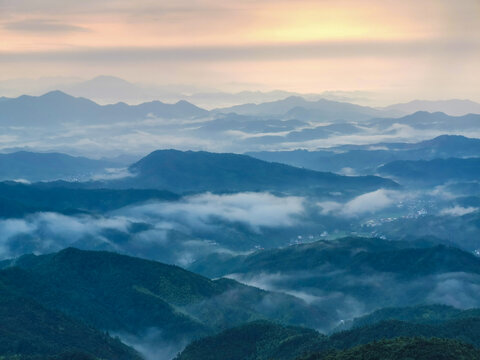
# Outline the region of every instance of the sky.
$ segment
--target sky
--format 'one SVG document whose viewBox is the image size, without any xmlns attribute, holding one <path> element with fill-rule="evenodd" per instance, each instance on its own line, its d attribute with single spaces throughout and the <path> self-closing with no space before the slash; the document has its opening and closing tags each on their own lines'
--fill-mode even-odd
<svg viewBox="0 0 480 360">
<path fill-rule="evenodd" d="M 272 0 L 175 0 L 129 0 L 0 0 L 0 80 L 57 77 L 91 78 L 100 75 L 114 75 L 131 81 L 161 85 L 170 84 L 188 84 L 200 88 L 230 91 L 279 89 L 304 93 L 319 93 L 325 91 L 366 91 L 376 94 L 379 103 L 392 103 L 416 98 L 429 99 L 467 98 L 480 102 L 480 0 L 298 0 L 294 1 Z"/>
</svg>

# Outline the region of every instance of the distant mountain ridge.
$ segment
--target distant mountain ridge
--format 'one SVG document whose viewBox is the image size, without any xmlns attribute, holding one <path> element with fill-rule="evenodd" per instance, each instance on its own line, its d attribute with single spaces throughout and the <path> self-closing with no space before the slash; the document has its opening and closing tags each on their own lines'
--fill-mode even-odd
<svg viewBox="0 0 480 360">
<path fill-rule="evenodd" d="M 159 101 L 155 101 L 134 105 L 130 105 L 123 103 L 118 103 L 111 105 L 100 105 L 85 98 L 76 98 L 59 91 L 53 91 L 40 96 L 21 96 L 0 101 L 0 125 L 19 126 L 57 126 L 63 123 L 92 124 L 110 123 L 124 121 L 137 121 L 152 117 L 171 119 L 176 118 L 188 118 L 204 116 L 209 112 L 185 101 L 180 101 L 174 104 L 166 104 Z"/>
<path fill-rule="evenodd" d="M 226 113 L 235 113 L 243 115 L 272 116 L 278 116 L 293 119 L 325 121 L 348 120 L 352 121 L 367 120 L 376 117 L 382 116 L 401 115 L 394 111 L 383 111 L 368 107 L 348 103 L 322 99 L 315 101 L 310 101 L 298 96 L 291 96 L 281 100 L 257 104 L 244 104 L 215 110 L 215 112 Z"/>
<path fill-rule="evenodd" d="M 457 158 L 437 159 L 426 161 L 422 160 L 416 161 L 397 161 L 391 162 L 380 167 L 377 171 L 382 175 L 398 179 L 403 182 L 422 184 L 433 184 L 438 185 L 453 181 L 461 182 L 476 181 L 480 180 L 480 156 L 473 158 Z"/>
<path fill-rule="evenodd" d="M 86 180 L 95 175 L 104 174 L 107 168 L 112 168 L 118 166 L 116 163 L 106 160 L 96 160 L 83 157 L 77 157 L 59 153 L 41 153 L 21 151 L 10 153 L 0 155 L 0 181 L 5 180 L 13 180 L 20 179 L 32 182 L 57 180 L 61 179 L 66 180 Z"/>
<path fill-rule="evenodd" d="M 474 102 L 470 100 L 452 99 L 448 100 L 428 101 L 424 100 L 415 100 L 405 103 L 394 104 L 383 108 L 385 110 L 394 110 L 406 113 L 414 113 L 418 111 L 425 111 L 433 113 L 438 112 L 442 112 L 452 116 L 461 116 L 472 113 L 475 114 L 480 114 L 480 103 Z"/>
<path fill-rule="evenodd" d="M 298 150 L 280 151 L 249 152 L 245 154 L 262 160 L 279 162 L 294 166 L 307 168 L 318 171 L 331 171 L 339 173 L 348 169 L 357 174 L 371 174 L 376 173 L 377 167 L 397 160 L 430 160 L 438 158 L 463 157 L 480 157 L 480 139 L 470 138 L 457 135 L 442 135 L 432 139 L 414 143 L 381 143 L 366 145 L 346 145 L 328 149 L 320 149 L 316 151 Z"/>
<path fill-rule="evenodd" d="M 433 112 L 419 111 L 399 118 L 385 117 L 371 119 L 366 122 L 369 126 L 375 126 L 382 131 L 391 128 L 392 126 L 405 125 L 420 130 L 433 130 L 445 132 L 454 132 L 472 130 L 478 129 L 480 122 L 480 114 L 468 114 L 460 116 L 451 116 L 441 112 Z"/>
</svg>

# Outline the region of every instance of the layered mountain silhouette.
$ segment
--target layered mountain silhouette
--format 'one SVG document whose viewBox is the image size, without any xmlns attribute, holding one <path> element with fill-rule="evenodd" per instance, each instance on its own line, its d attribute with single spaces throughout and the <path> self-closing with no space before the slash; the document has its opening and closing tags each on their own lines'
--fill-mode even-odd
<svg viewBox="0 0 480 360">
<path fill-rule="evenodd" d="M 432 130 L 446 132 L 451 132 L 477 129 L 480 123 L 480 114 L 470 114 L 459 116 L 450 116 L 441 112 L 436 112 L 432 113 L 424 111 L 420 111 L 403 117 L 397 118 L 378 118 L 367 121 L 367 126 L 374 126 L 379 130 L 385 130 L 393 127 L 394 126 L 405 125 L 418 130 Z"/>
<path fill-rule="evenodd" d="M 415 143 L 382 143 L 359 146 L 340 146 L 335 148 L 312 151 L 303 150 L 250 152 L 245 154 L 262 160 L 278 162 L 294 166 L 307 168 L 318 171 L 326 171 L 341 172 L 351 168 L 352 173 L 365 174 L 371 174 L 376 173 L 378 167 L 391 162 L 401 160 L 430 160 L 439 158 L 462 157 L 480 157 L 480 140 L 456 135 L 443 135 L 433 139 Z"/>
<path fill-rule="evenodd" d="M 442 184 L 455 181 L 460 182 L 477 181 L 480 177 L 480 157 L 468 158 L 464 159 L 460 158 L 436 159 L 427 161 L 422 160 L 416 161 L 397 161 L 386 164 L 380 167 L 377 171 L 382 175 L 398 179 L 403 182 L 413 182 L 423 184 Z"/>
<path fill-rule="evenodd" d="M 480 104 L 469 100 L 452 99 L 450 100 L 428 101 L 424 100 L 416 100 L 405 103 L 393 104 L 383 109 L 388 110 L 394 110 L 406 113 L 414 113 L 419 111 L 436 112 L 442 112 L 454 116 L 462 116 L 471 113 L 480 114 Z"/>
<path fill-rule="evenodd" d="M 52 126 L 59 126 L 65 123 L 72 123 L 84 125 L 110 123 L 125 121 L 140 121 L 149 117 L 170 119 L 177 118 L 188 118 L 205 116 L 208 112 L 185 101 L 180 101 L 174 104 L 166 104 L 159 101 L 155 101 L 134 105 L 129 105 L 125 103 L 120 103 L 109 105 L 100 105 L 85 98 L 77 98 L 58 91 L 53 91 L 41 96 L 21 96 L 17 98 L 3 98 L 0 102 L 0 123 L 4 126 L 35 126 L 39 127 Z"/>
<path fill-rule="evenodd" d="M 360 120 L 367 120 L 375 117 L 384 116 L 392 116 L 395 112 L 389 111 L 383 112 L 373 108 L 347 103 L 323 99 L 315 101 L 310 101 L 298 96 L 291 96 L 281 100 L 257 104 L 244 104 L 215 110 L 216 112 L 227 113 L 235 113 L 245 115 L 268 116 L 278 116 L 293 119 L 324 121 L 347 120 L 357 121 Z"/>
<path fill-rule="evenodd" d="M 39 153 L 23 151 L 0 155 L 0 180 L 10 180 L 23 179 L 31 182 L 42 181 L 50 181 L 62 179 L 69 180 L 77 180 L 81 179 L 86 180 L 95 175 L 105 174 L 107 168 L 113 168 L 119 165 L 109 160 L 96 160 L 83 157 L 76 157 L 60 153 Z"/>
</svg>

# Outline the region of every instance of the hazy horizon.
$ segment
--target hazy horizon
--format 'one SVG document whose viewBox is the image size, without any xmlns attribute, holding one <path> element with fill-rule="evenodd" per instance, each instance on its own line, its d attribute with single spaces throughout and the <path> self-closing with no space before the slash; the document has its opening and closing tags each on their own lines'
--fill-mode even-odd
<svg viewBox="0 0 480 360">
<path fill-rule="evenodd" d="M 46 82 L 56 82 L 55 78 L 91 79 L 99 75 L 110 75 L 155 87 L 171 87 L 196 92 L 222 91 L 226 92 L 283 90 L 291 92 L 320 94 L 329 91 L 350 94 L 368 94 L 368 100 L 353 96 L 358 103 L 380 106 L 417 99 L 436 100 L 455 98 L 479 101 L 480 70 L 477 65 L 480 61 L 480 28 L 476 15 L 480 13 L 480 3 L 475 0 L 464 0 L 460 4 L 445 0 L 415 2 L 411 0 L 402 2 L 370 0 L 360 2 L 349 0 L 321 2 L 306 0 L 300 2 L 243 0 L 235 3 L 220 3 L 211 0 L 179 1 L 174 6 L 166 2 L 112 0 L 100 3 L 89 1 L 78 3 L 50 0 L 39 3 L 31 0 L 0 1 L 0 38 L 0 62 L 4 70 L 0 75 L 0 84 L 8 84 L 19 90 L 32 79 L 46 78 Z"/>
</svg>

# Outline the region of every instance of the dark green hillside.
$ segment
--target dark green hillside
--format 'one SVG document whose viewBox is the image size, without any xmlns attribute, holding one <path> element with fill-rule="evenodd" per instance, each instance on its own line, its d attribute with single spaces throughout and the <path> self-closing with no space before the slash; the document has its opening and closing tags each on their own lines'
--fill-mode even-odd
<svg viewBox="0 0 480 360">
<path fill-rule="evenodd" d="M 480 309 L 461 310 L 451 306 L 434 304 L 432 305 L 423 305 L 406 307 L 386 308 L 380 309 L 370 314 L 354 319 L 352 323 L 352 327 L 360 327 L 376 323 L 387 320 L 397 320 L 415 323 L 428 324 L 434 324 L 449 320 L 476 317 L 480 317 Z"/>
<path fill-rule="evenodd" d="M 59 355 L 66 352 L 73 353 L 84 353 L 86 358 L 92 357 L 113 360 L 132 360 L 141 358 L 132 349 L 102 332 L 89 327 L 58 312 L 49 310 L 32 300 L 15 295 L 8 290 L 0 282 L 0 317 L 1 321 L 0 332 L 0 357 L 5 356 L 9 357 L 14 355 L 33 356 L 44 359 L 51 355 L 54 360 Z"/>
<path fill-rule="evenodd" d="M 453 247 L 434 245 L 421 241 L 417 243 L 365 238 L 346 238 L 330 241 L 321 241 L 290 246 L 284 248 L 262 250 L 245 256 L 212 255 L 191 265 L 190 270 L 212 277 L 224 276 L 228 275 L 246 283 L 262 283 L 270 288 L 290 292 L 306 298 L 329 314 L 333 321 L 317 328 L 328 331 L 357 316 L 359 307 L 364 312 L 371 312 L 384 307 L 401 307 L 423 304 L 441 303 L 465 307 L 480 307 L 476 292 L 479 286 L 480 258 L 472 254 Z M 455 299 L 446 295 L 448 284 L 456 284 L 457 292 Z"/>
<path fill-rule="evenodd" d="M 427 267 L 419 270 L 423 273 L 444 270 L 454 270 L 460 267 L 464 270 L 480 271 L 480 260 L 470 254 L 454 248 L 439 246 L 433 247 L 428 243 L 418 242 L 390 241 L 374 238 L 349 237 L 333 240 L 323 240 L 310 243 L 289 246 L 284 248 L 263 250 L 244 256 L 234 256 L 215 255 L 195 263 L 189 268 L 193 271 L 213 277 L 225 275 L 229 273 L 266 272 L 287 272 L 305 270 L 312 270 L 325 266 L 350 269 L 356 273 L 360 270 L 371 270 L 407 273 L 411 271 L 408 266 Z"/>
<path fill-rule="evenodd" d="M 58 355 L 20 355 L 6 356 L 0 357 L 1 360 L 99 360 L 96 357 L 79 351 L 68 351 L 62 353 Z"/>
<path fill-rule="evenodd" d="M 245 322 L 264 318 L 311 326 L 321 323 L 327 315 L 318 309 L 288 295 L 264 291 L 243 285 L 231 280 L 222 279 L 213 281 L 175 266 L 166 265 L 156 262 L 105 252 L 82 251 L 70 248 L 57 253 L 41 256 L 26 255 L 9 263 L 3 261 L 3 266 L 15 265 L 0 271 L 0 280 L 7 286 L 17 292 L 35 299 L 46 307 L 59 310 L 101 329 L 139 334 L 150 328 L 158 328 L 164 331 L 165 337 L 178 338 L 193 338 Z"/>
<path fill-rule="evenodd" d="M 321 335 L 315 331 L 299 328 L 287 328 L 280 325 L 268 322 L 255 322 L 225 331 L 217 335 L 198 340 L 192 343 L 178 356 L 176 360 L 191 360 L 195 359 L 210 360 L 219 360 L 227 358 L 234 360 L 249 359 L 262 360 L 277 359 L 292 360 L 303 354 L 316 353 L 316 355 L 308 356 L 304 359 L 337 359 L 331 356 L 348 356 L 343 354 L 358 354 L 356 346 L 369 344 L 386 343 L 396 344 L 399 338 L 439 338 L 435 341 L 453 344 L 461 340 L 463 349 L 470 349 L 474 354 L 480 346 L 480 318 L 471 317 L 463 319 L 446 321 L 435 324 L 418 324 L 392 320 L 381 322 L 347 331 L 336 333 L 328 337 Z M 387 359 L 380 353 L 371 359 Z M 457 351 L 447 347 L 447 354 L 451 351 Z M 416 355 L 423 356 L 420 350 Z M 374 354 L 367 352 L 365 356 Z M 447 359 L 456 359 L 454 356 Z M 413 349 L 411 354 L 416 354 Z M 338 350 L 352 349 L 345 351 Z"/>
<path fill-rule="evenodd" d="M 473 318 L 468 318 L 455 320 L 451 320 L 436 324 L 419 324 L 393 320 L 384 321 L 370 325 L 355 328 L 351 330 L 337 333 L 330 336 L 329 341 L 333 348 L 337 348 L 344 349 L 378 340 L 400 337 L 417 337 L 415 336 L 446 338 L 459 340 L 468 343 L 480 348 L 480 318 Z"/>
<path fill-rule="evenodd" d="M 454 272 L 480 273 L 480 259 L 472 254 L 453 247 L 447 247 L 443 245 L 439 245 L 431 248 L 420 248 L 400 249 L 392 251 L 385 251 L 380 253 L 368 252 L 362 252 L 354 257 L 351 266 L 352 273 L 356 270 L 360 271 L 368 268 L 380 272 L 389 272 L 399 274 L 403 276 L 418 277 L 424 275 Z"/>
<path fill-rule="evenodd" d="M 353 348 L 348 350 L 333 352 L 327 355 L 321 353 L 303 357 L 297 360 L 384 360 L 476 360 L 480 359 L 480 351 L 469 345 L 453 340 L 429 338 L 400 338 L 396 339 L 379 341 Z"/>
<path fill-rule="evenodd" d="M 159 326 L 174 337 L 179 334 L 194 336 L 207 334 L 209 330 L 202 324 L 177 310 L 168 300 L 178 303 L 192 301 L 195 296 L 201 298 L 201 294 L 214 292 L 213 285 L 208 280 L 174 267 L 147 261 L 143 264 L 135 258 L 123 257 L 104 252 L 100 253 L 91 252 L 84 253 L 74 249 L 68 249 L 56 254 L 37 257 L 31 256 L 23 256 L 14 264 L 18 267 L 3 270 L 0 274 L 0 279 L 9 287 L 22 294 L 33 298 L 47 307 L 59 310 L 101 329 L 134 333 L 152 327 Z"/>
<path fill-rule="evenodd" d="M 272 323 L 263 321 L 259 321 L 243 325 L 239 327 L 227 330 L 217 335 L 196 341 L 189 345 L 175 360 L 222 360 L 226 359 L 233 360 L 263 360 L 274 359 L 278 360 L 293 359 L 298 356 L 322 349 L 327 338 L 313 330 L 296 327 L 287 327 Z"/>
</svg>

